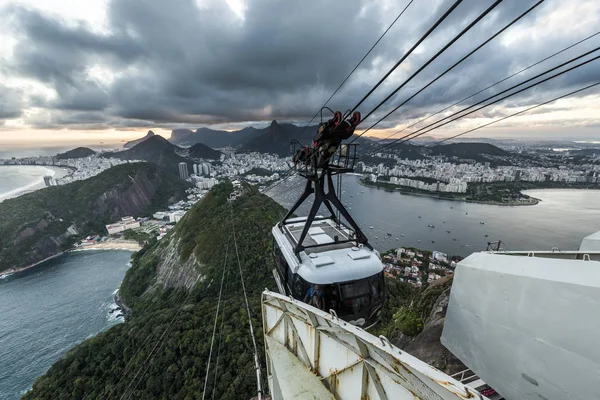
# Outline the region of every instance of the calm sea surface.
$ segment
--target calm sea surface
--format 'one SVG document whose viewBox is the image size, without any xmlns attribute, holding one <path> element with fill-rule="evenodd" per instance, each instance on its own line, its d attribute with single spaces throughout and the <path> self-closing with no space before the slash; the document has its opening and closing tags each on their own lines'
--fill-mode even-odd
<svg viewBox="0 0 600 400">
<path fill-rule="evenodd" d="M 363 186 L 358 183 L 358 176 L 344 176 L 342 200 L 377 250 L 387 250 L 394 247 L 411 246 L 466 256 L 473 252 L 486 249 L 488 241 L 502 240 L 509 250 L 549 250 L 553 248 L 577 250 L 583 237 L 600 230 L 600 190 L 576 190 L 564 189 L 532 190 L 525 193 L 542 200 L 538 205 L 511 207 L 486 205 L 434 199 L 427 197 L 407 195 Z M 294 203 L 304 186 L 303 182 L 294 181 L 275 187 L 269 194 L 287 208 Z M 307 215 L 308 207 L 304 207 L 296 214 Z M 431 223 L 435 228 L 427 227 Z"/>
<path fill-rule="evenodd" d="M 41 375 L 55 362 L 76 344 L 105 330 L 123 320 L 117 313 L 109 313 L 115 306 L 113 296 L 124 276 L 132 253 L 125 251 L 85 251 L 68 254 L 7 278 L 0 280 L 0 315 L 2 319 L 0 326 L 0 400 L 16 400 L 29 389 L 37 377 Z"/>
</svg>

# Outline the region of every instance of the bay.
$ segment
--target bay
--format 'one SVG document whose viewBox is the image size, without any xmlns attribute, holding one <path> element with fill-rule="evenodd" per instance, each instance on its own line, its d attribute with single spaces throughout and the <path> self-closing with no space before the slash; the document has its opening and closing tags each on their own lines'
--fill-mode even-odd
<svg viewBox="0 0 600 400">
<path fill-rule="evenodd" d="M 577 250 L 583 237 L 600 230 L 600 190 L 551 189 L 531 190 L 526 194 L 543 200 L 536 206 L 498 206 L 443 200 L 428 197 L 409 195 L 364 186 L 359 183 L 356 174 L 343 177 L 342 200 L 373 246 L 380 251 L 403 246 L 408 246 L 431 250 L 438 250 L 453 255 L 469 256 L 472 252 L 486 250 L 488 242 L 500 240 L 504 243 L 503 248 L 511 250 L 550 250 L 554 247 L 564 250 Z M 288 209 L 299 196 L 304 187 L 303 179 L 296 178 L 275 187 L 268 194 Z M 307 215 L 309 205 L 305 205 L 295 214 Z M 325 210 L 321 210 L 321 215 L 326 215 Z M 428 227 L 431 223 L 435 228 Z"/>
<path fill-rule="evenodd" d="M 117 317 L 118 313 L 109 313 L 116 307 L 113 298 L 125 274 L 131 253 L 126 251 L 85 251 L 69 253 L 22 272 L 0 280 L 0 315 L 2 319 L 0 326 L 0 400 L 12 400 L 20 398 L 46 370 L 76 344 L 101 332 L 122 321 L 122 317 Z"/>
</svg>

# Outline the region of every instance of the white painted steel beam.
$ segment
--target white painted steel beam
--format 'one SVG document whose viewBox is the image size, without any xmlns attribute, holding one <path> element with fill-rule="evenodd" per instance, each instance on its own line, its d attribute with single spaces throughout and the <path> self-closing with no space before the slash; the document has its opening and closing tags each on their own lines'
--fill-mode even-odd
<svg viewBox="0 0 600 400">
<path fill-rule="evenodd" d="M 340 400 L 361 399 L 366 398 L 376 400 L 392 399 L 397 400 L 411 399 L 440 400 L 485 399 L 482 395 L 445 374 L 395 347 L 384 337 L 379 338 L 328 313 L 288 297 L 265 290 L 262 299 L 263 328 L 267 358 L 267 370 L 272 400 L 292 399 L 299 400 L 319 398 L 334 398 Z M 324 388 L 330 397 L 322 395 Z"/>
</svg>

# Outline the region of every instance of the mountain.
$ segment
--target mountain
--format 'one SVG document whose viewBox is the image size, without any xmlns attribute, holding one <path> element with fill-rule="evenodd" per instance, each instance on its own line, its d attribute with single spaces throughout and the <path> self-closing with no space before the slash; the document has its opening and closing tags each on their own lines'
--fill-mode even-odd
<svg viewBox="0 0 600 400">
<path fill-rule="evenodd" d="M 197 143 L 188 149 L 187 157 L 194 159 L 206 159 L 219 160 L 222 153 L 207 146 L 201 143 Z"/>
<path fill-rule="evenodd" d="M 68 151 L 64 153 L 61 153 L 56 156 L 57 159 L 73 159 L 89 157 L 90 156 L 95 154 L 97 153 L 93 150 L 89 148 L 85 147 L 78 147 L 76 148 Z"/>
<path fill-rule="evenodd" d="M 232 203 L 226 201 L 234 187 L 228 182 L 216 186 L 188 212 L 169 234 L 158 242 L 147 245 L 135 255 L 120 289 L 121 298 L 131 310 L 126 322 L 79 344 L 48 370 L 46 374 L 37 380 L 23 399 L 116 399 L 122 397 L 140 399 L 201 399 L 210 349 L 214 362 L 219 359 L 218 374 L 213 363 L 206 388 L 206 398 L 226 399 L 249 399 L 256 395 L 256 383 L 246 311 L 240 278 L 240 268 L 244 278 L 261 364 L 264 369 L 265 361 L 263 351 L 260 296 L 265 287 L 275 288 L 268 257 L 272 244 L 269 232 L 279 219 L 283 208 L 251 186 L 244 186 L 244 194 Z M 211 341 L 222 273 L 226 279 L 213 349 Z M 232 241 L 233 225 L 237 240 Z"/>
<path fill-rule="evenodd" d="M 159 209 L 165 209 L 171 201 L 183 198 L 188 184 L 168 174 L 155 165 L 147 163 L 132 163 L 113 167 L 92 178 L 60 186 L 50 187 L 12 199 L 5 200 L 0 205 L 0 215 L 4 215 L 0 222 L 0 271 L 33 264 L 68 248 L 76 239 L 94 233 L 105 234 L 105 225 L 126 216 L 146 216 Z"/>
<path fill-rule="evenodd" d="M 481 155 L 504 156 L 508 156 L 509 153 L 498 147 L 488 143 L 463 143 L 455 143 L 443 145 L 437 145 L 427 148 L 434 155 L 440 155 L 448 157 L 455 157 L 465 159 L 469 159 L 480 160 Z"/>
<path fill-rule="evenodd" d="M 220 148 L 229 146 L 233 147 L 237 147 L 261 134 L 261 130 L 252 127 L 248 127 L 241 130 L 235 131 L 224 131 L 214 130 L 207 128 L 200 128 L 195 131 L 187 129 L 176 129 L 171 132 L 171 136 L 169 140 L 173 143 L 182 146 L 189 146 L 200 143 L 212 148 Z"/>
<path fill-rule="evenodd" d="M 143 137 L 142 138 L 130 141 L 124 144 L 123 148 L 130 148 L 144 141 L 153 136 L 155 136 L 154 132 L 151 130 L 149 130 L 147 134 Z"/>
<path fill-rule="evenodd" d="M 115 157 L 124 160 L 144 160 L 158 165 L 167 169 L 169 172 L 178 174 L 178 163 L 183 162 L 188 163 L 188 171 L 191 167 L 191 161 L 177 153 L 185 153 L 184 149 L 174 145 L 161 136 L 154 135 L 130 148 L 119 152 L 108 152 L 103 154 L 104 157 Z"/>
<path fill-rule="evenodd" d="M 297 139 L 302 145 L 310 144 L 315 134 L 315 129 L 311 128 L 304 129 L 304 127 L 300 127 L 292 124 L 280 124 L 274 120 L 267 128 L 260 130 L 261 134 L 245 143 L 242 147 L 241 151 L 253 151 L 265 153 L 275 153 L 282 157 L 290 156 L 290 142 Z"/>
</svg>

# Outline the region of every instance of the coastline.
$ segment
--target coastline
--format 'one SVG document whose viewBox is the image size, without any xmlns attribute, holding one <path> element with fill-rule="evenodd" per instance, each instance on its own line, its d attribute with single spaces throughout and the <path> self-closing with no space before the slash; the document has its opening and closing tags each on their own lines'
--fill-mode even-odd
<svg viewBox="0 0 600 400">
<path fill-rule="evenodd" d="M 138 242 L 134 241 L 107 241 L 103 242 L 89 245 L 84 245 L 73 248 L 71 251 L 79 251 L 102 250 L 123 250 L 135 252 L 141 250 L 142 246 Z"/>
<path fill-rule="evenodd" d="M 432 194 L 414 192 L 403 190 L 399 187 L 391 190 L 393 192 L 397 192 L 402 194 L 426 197 L 435 199 L 478 204 L 489 205 L 501 206 L 508 207 L 512 207 L 533 206 L 538 204 L 542 200 L 535 198 L 531 197 L 535 202 L 527 203 L 512 203 L 490 202 L 472 200 L 462 199 L 458 198 L 442 197 Z M 376 184 L 371 185 L 363 183 L 362 179 L 358 179 L 358 183 L 364 187 L 375 188 L 379 189 L 381 187 Z M 382 188 L 385 190 L 389 190 L 391 189 Z"/>
<path fill-rule="evenodd" d="M 98 243 L 98 244 L 75 247 L 71 249 L 61 252 L 29 265 L 19 268 L 2 271 L 0 273 L 0 279 L 3 279 L 14 274 L 25 271 L 38 265 L 58 257 L 69 252 L 101 250 L 121 250 L 135 252 L 141 250 L 142 246 L 138 243 L 134 241 L 109 241 L 111 242 Z"/>
<path fill-rule="evenodd" d="M 11 269 L 3 271 L 0 272 L 0 279 L 3 279 L 14 274 L 27 270 L 47 261 L 51 260 L 60 256 L 67 252 L 63 251 L 32 264 L 23 267 Z"/>
<path fill-rule="evenodd" d="M 42 189 L 46 187 L 44 181 L 43 177 L 40 178 L 25 185 L 8 191 L 0 194 L 0 202 Z M 46 171 L 46 175 L 49 175 L 56 179 L 62 178 L 68 174 L 63 168 L 58 166 L 38 165 L 6 165 L 8 167 L 35 167 L 42 168 Z M 0 165 L 0 167 L 4 166 L 4 165 Z"/>
</svg>

